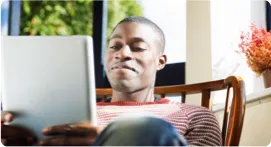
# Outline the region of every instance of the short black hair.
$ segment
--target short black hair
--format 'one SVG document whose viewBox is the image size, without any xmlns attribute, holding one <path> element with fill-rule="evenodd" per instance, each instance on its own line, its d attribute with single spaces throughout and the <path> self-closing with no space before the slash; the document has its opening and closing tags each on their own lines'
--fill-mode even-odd
<svg viewBox="0 0 271 147">
<path fill-rule="evenodd" d="M 144 17 L 140 16 L 132 16 L 128 17 L 120 21 L 115 27 L 112 32 L 112 34 L 117 27 L 119 25 L 123 23 L 129 22 L 133 22 L 141 24 L 143 24 L 147 25 L 153 29 L 155 33 L 157 33 L 159 40 L 160 47 L 161 53 L 163 53 L 165 48 L 165 37 L 164 33 L 160 27 L 156 24 L 150 20 Z"/>
</svg>

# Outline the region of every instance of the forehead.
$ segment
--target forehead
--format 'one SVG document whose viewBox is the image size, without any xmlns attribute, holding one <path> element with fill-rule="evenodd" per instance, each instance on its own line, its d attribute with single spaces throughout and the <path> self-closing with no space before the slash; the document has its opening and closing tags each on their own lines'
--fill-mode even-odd
<svg viewBox="0 0 271 147">
<path fill-rule="evenodd" d="M 119 24 L 111 35 L 111 38 L 114 38 L 115 36 L 119 36 L 126 39 L 135 38 L 141 38 L 145 40 L 149 43 L 153 43 L 151 42 L 158 40 L 158 37 L 154 30 L 149 26 L 145 24 L 141 24 L 136 22 L 125 22 L 120 24 Z"/>
</svg>

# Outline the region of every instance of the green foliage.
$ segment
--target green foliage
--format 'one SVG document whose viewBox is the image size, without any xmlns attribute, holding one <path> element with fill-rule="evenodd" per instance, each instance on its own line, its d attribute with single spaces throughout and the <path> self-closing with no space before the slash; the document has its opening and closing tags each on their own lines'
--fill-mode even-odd
<svg viewBox="0 0 271 147">
<path fill-rule="evenodd" d="M 93 1 L 23 1 L 22 4 L 21 25 L 21 34 L 24 35 L 73 35 L 77 34 L 84 35 L 92 35 L 92 9 Z"/>
<path fill-rule="evenodd" d="M 107 36 L 109 36 L 112 32 L 112 31 L 119 21 L 120 21 L 125 18 L 129 16 L 143 16 L 143 8 L 137 4 L 135 0 L 111 0 L 109 1 L 108 2 L 108 25 Z"/>
<path fill-rule="evenodd" d="M 93 1 L 89 0 L 81 0 L 73 1 L 75 0 L 57 1 L 51 1 L 45 0 L 43 1 L 22 1 L 21 25 L 20 28 L 21 35 L 88 35 L 92 36 L 93 20 Z M 122 19 L 129 16 L 135 15 L 142 16 L 142 12 L 143 10 L 140 5 L 137 4 L 136 0 L 108 0 L 108 28 L 107 32 L 108 36 L 112 31 L 114 26 Z"/>
</svg>

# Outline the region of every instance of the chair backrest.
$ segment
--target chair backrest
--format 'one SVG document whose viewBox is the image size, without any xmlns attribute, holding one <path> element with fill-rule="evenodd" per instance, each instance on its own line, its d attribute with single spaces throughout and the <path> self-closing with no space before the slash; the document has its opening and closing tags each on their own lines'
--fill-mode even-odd
<svg viewBox="0 0 271 147">
<path fill-rule="evenodd" d="M 206 108 L 211 109 L 211 105 L 210 100 L 212 91 L 224 90 L 225 89 L 227 90 L 226 95 L 224 114 L 222 129 L 222 140 L 223 146 L 238 146 L 240 139 L 242 130 L 245 111 L 245 102 L 246 98 L 245 91 L 245 86 L 243 80 L 239 77 L 231 76 L 227 78 L 220 80 L 200 83 L 194 84 L 185 85 L 181 85 L 165 86 L 155 87 L 155 94 L 159 94 L 163 99 L 167 94 L 182 95 L 182 102 L 185 103 L 186 95 L 193 94 L 202 93 L 202 97 L 201 105 Z M 104 98 L 108 96 L 112 95 L 112 89 L 108 88 L 97 88 L 96 91 L 97 96 Z M 233 97 L 231 103 L 229 106 L 230 100 L 229 95 L 232 87 Z"/>
</svg>

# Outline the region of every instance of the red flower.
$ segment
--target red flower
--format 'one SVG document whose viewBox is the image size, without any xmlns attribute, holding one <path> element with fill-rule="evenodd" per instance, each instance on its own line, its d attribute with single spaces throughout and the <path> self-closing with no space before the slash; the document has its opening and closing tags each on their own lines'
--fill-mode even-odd
<svg viewBox="0 0 271 147">
<path fill-rule="evenodd" d="M 263 73 L 266 69 L 271 69 L 271 31 L 267 32 L 264 28 L 258 29 L 253 23 L 250 27 L 250 32 L 244 33 L 243 31 L 240 36 L 241 42 L 238 44 L 239 50 L 237 53 L 242 54 L 246 56 L 248 66 L 255 72 L 259 75 Z"/>
</svg>

